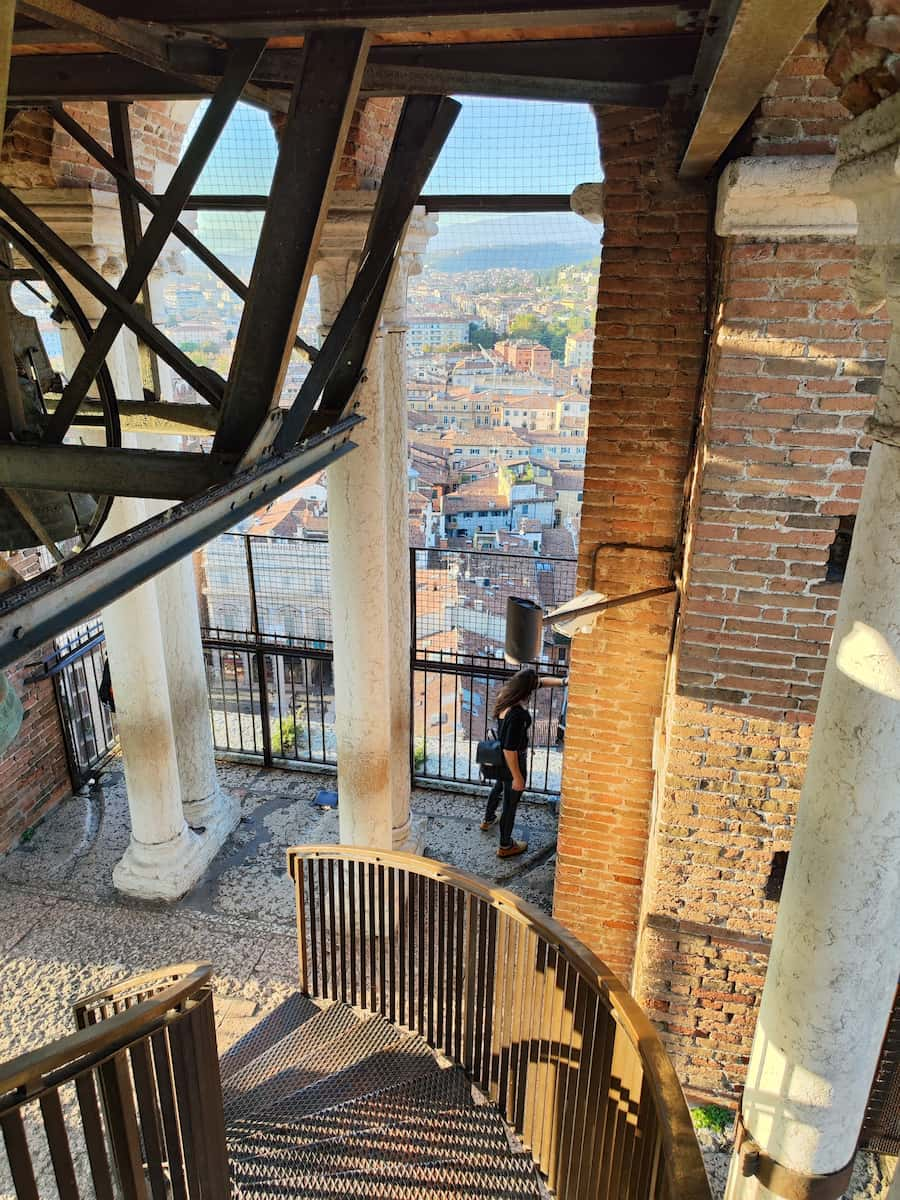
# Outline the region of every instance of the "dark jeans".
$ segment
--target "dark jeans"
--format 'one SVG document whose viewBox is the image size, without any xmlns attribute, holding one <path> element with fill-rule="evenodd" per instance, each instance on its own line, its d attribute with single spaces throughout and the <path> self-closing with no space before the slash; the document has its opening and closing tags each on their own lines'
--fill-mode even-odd
<svg viewBox="0 0 900 1200">
<path fill-rule="evenodd" d="M 494 784 L 489 795 L 485 815 L 485 819 L 489 821 L 494 819 L 502 798 L 503 804 L 499 826 L 500 845 L 505 848 L 513 844 L 513 833 L 516 811 L 522 792 L 515 790 L 512 785 L 512 775 L 498 779 Z"/>
</svg>

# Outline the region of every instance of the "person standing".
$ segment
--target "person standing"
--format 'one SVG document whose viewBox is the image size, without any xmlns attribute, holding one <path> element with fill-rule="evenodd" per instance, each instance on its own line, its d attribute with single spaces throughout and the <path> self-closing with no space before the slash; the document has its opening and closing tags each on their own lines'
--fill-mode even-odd
<svg viewBox="0 0 900 1200">
<path fill-rule="evenodd" d="M 528 843 L 514 840 L 512 835 L 518 803 L 526 786 L 529 737 L 532 718 L 526 704 L 534 692 L 540 688 L 565 686 L 567 680 L 546 676 L 540 676 L 534 667 L 524 667 L 505 683 L 498 694 L 492 714 L 499 721 L 498 734 L 504 761 L 500 773 L 489 794 L 484 818 L 480 826 L 482 831 L 490 830 L 499 821 L 499 845 L 497 857 L 510 858 L 524 853 L 528 848 Z M 502 799 L 502 809 L 497 816 Z"/>
</svg>

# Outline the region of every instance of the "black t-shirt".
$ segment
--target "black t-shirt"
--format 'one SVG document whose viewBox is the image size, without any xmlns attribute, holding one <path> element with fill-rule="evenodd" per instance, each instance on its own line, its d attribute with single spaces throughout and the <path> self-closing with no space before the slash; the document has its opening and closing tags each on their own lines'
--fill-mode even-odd
<svg viewBox="0 0 900 1200">
<path fill-rule="evenodd" d="M 502 750 L 517 751 L 521 760 L 523 760 L 528 747 L 529 732 L 532 722 L 531 713 L 516 703 L 507 712 L 500 722 L 499 735 Z"/>
</svg>

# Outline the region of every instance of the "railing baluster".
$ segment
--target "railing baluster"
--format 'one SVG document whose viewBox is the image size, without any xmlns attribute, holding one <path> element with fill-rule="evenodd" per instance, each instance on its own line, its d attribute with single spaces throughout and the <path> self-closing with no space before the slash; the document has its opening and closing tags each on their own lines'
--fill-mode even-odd
<svg viewBox="0 0 900 1200">
<path fill-rule="evenodd" d="M 350 1002 L 355 1006 L 363 1006 L 365 995 L 364 973 L 365 969 L 363 955 L 362 968 L 362 985 L 358 989 L 357 934 L 357 930 L 359 914 L 356 895 L 356 884 L 357 864 L 351 862 L 347 864 L 348 912 L 350 971 Z"/>
<path fill-rule="evenodd" d="M 339 995 L 337 937 L 335 894 L 335 861 L 331 858 L 326 859 L 327 881 L 328 921 L 328 956 L 330 984 L 329 997 L 337 1001 Z"/>
<path fill-rule="evenodd" d="M 507 1037 L 508 999 L 507 995 L 509 982 L 514 972 L 514 962 L 510 962 L 510 948 L 511 922 L 507 913 L 501 910 L 497 915 L 496 946 L 494 965 L 494 985 L 491 1046 L 487 1075 L 487 1088 L 489 1096 L 495 1103 L 499 1102 L 501 1059 Z"/>
<path fill-rule="evenodd" d="M 95 1194 L 98 1200 L 114 1200 L 114 1189 L 100 1112 L 100 1108 L 95 1081 L 92 1073 L 87 1072 L 76 1077 L 75 1084 Z"/>
<path fill-rule="evenodd" d="M 320 995 L 327 998 L 330 994 L 329 985 L 329 978 L 326 901 L 325 874 L 325 862 L 321 857 L 316 859 L 317 875 L 317 907 L 319 942 L 320 986 Z"/>
<path fill-rule="evenodd" d="M 407 984 L 411 977 L 408 971 L 407 950 L 408 911 L 407 902 L 407 873 L 400 869 L 397 873 L 398 901 L 394 916 L 398 929 L 398 980 L 397 984 L 398 1000 L 398 1012 L 397 1019 L 401 1025 L 411 1025 L 411 1020 L 407 1015 Z"/>
<path fill-rule="evenodd" d="M 125 1200 L 142 1200 L 146 1193 L 138 1125 L 131 1079 L 125 1053 L 120 1051 L 99 1068 L 104 1104 L 104 1113 L 120 1186 Z"/>
<path fill-rule="evenodd" d="M 424 878 L 418 874 L 416 878 L 417 886 L 417 902 L 418 928 L 417 942 L 418 960 L 417 983 L 418 991 L 417 1029 L 421 1036 L 426 1036 L 430 1023 L 430 999 L 429 1003 L 429 1015 L 427 1023 L 425 1014 L 426 994 L 430 996 L 430 992 L 426 992 L 427 965 L 430 961 L 429 944 L 426 940 L 426 910 L 430 914 L 428 903 L 428 889 Z"/>
<path fill-rule="evenodd" d="M 225 1119 L 219 1073 L 212 991 L 208 990 L 191 1012 L 188 1024 L 193 1027 L 195 1059 L 201 1100 L 200 1112 L 204 1130 L 204 1139 L 207 1150 L 207 1166 L 210 1188 L 204 1195 L 204 1200 L 228 1200 L 230 1193 L 230 1172 L 226 1143 Z"/>
<path fill-rule="evenodd" d="M 18 1200 L 40 1200 L 36 1182 L 23 1120 L 19 1109 L 0 1117 L 0 1121 L 12 1178 Z"/>
<path fill-rule="evenodd" d="M 305 863 L 307 874 L 306 878 L 308 897 L 308 925 L 313 994 L 317 996 L 321 994 L 321 982 L 319 958 L 316 933 L 316 926 L 318 913 L 316 900 L 315 879 L 315 864 L 312 859 Z"/>
<path fill-rule="evenodd" d="M 562 1107 L 563 1116 L 560 1125 L 555 1187 L 558 1195 L 564 1200 L 571 1195 L 570 1188 L 576 1143 L 580 1143 L 582 1135 L 579 1119 L 583 1112 L 581 1103 L 589 1067 L 590 1043 L 585 1031 L 588 989 L 583 979 L 575 969 L 569 973 L 569 989 L 566 1000 L 568 1062 L 566 1084 Z"/>
<path fill-rule="evenodd" d="M 396 931 L 399 909 L 399 905 L 396 901 L 397 872 L 392 868 L 388 868 L 386 881 L 388 901 L 388 908 L 384 918 L 387 924 L 388 940 L 388 986 L 389 1018 L 393 1024 L 398 1018 L 397 996 L 398 990 L 396 955 Z"/>
<path fill-rule="evenodd" d="M 308 969 L 307 934 L 307 921 L 305 907 L 305 882 L 306 860 L 296 855 L 292 859 L 292 873 L 294 874 L 297 917 L 298 963 L 301 992 L 308 993 L 310 984 Z"/>
<path fill-rule="evenodd" d="M 153 1034 L 150 1040 L 162 1120 L 173 1200 L 187 1200 L 187 1179 L 182 1150 L 169 1041 L 166 1029 Z"/>
<path fill-rule="evenodd" d="M 197 1067 L 193 1047 L 193 1031 L 188 1028 L 185 1019 L 170 1025 L 169 1032 L 173 1071 L 178 1102 L 178 1109 L 185 1153 L 185 1166 L 190 1200 L 213 1200 L 207 1149 L 204 1143 L 202 1110 L 203 1098 L 200 1092 Z"/>
<path fill-rule="evenodd" d="M 483 1016 L 482 1051 L 479 1075 L 483 1089 L 487 1092 L 490 1087 L 492 1067 L 493 1048 L 495 1039 L 495 1015 L 498 999 L 502 1002 L 502 979 L 497 968 L 497 949 L 498 911 L 491 905 L 484 905 L 485 925 L 483 948 L 484 952 L 482 964 L 483 994 L 481 1000 Z"/>
<path fill-rule="evenodd" d="M 587 1106 L 590 1114 L 588 1152 L 582 1165 L 581 1195 L 588 1197 L 596 1196 L 600 1185 L 600 1172 L 608 1147 L 609 1091 L 615 1039 L 618 1027 L 611 1013 L 601 998 L 598 1003 L 596 1044 L 594 1050 Z"/>
<path fill-rule="evenodd" d="M 463 1001 L 464 971 L 459 969 L 461 964 L 466 961 L 465 939 L 464 934 L 466 914 L 465 894 L 459 889 L 454 888 L 454 945 L 452 963 L 455 967 L 454 994 L 454 1019 L 453 1054 L 457 1062 L 464 1062 L 464 1005 Z"/>
<path fill-rule="evenodd" d="M 163 1154 L 161 1132 L 149 1047 L 146 1040 L 138 1043 L 129 1050 L 140 1119 L 145 1161 L 153 1200 L 167 1200 L 169 1194 L 163 1170 Z"/>
<path fill-rule="evenodd" d="M 377 952 L 376 937 L 383 947 L 381 936 L 381 924 L 375 898 L 376 892 L 375 888 L 376 868 L 372 863 L 361 864 L 360 881 L 360 892 L 363 896 L 363 879 L 366 884 L 366 893 L 368 897 L 367 918 L 365 928 L 368 941 L 369 965 L 369 985 L 370 1005 L 372 1012 L 380 1012 L 384 1008 L 378 1004 Z"/>
<path fill-rule="evenodd" d="M 79 1191 L 69 1143 L 69 1140 L 58 1089 L 53 1089 L 41 1097 L 40 1106 L 44 1127 L 60 1200 L 79 1200 Z"/>
<path fill-rule="evenodd" d="M 339 921 L 339 944 L 337 948 L 336 959 L 340 968 L 340 998 L 343 1003 L 347 1003 L 348 989 L 348 973 L 347 969 L 348 937 L 346 921 L 346 907 L 344 869 L 343 860 L 339 859 L 333 863 L 332 886 L 335 882 L 334 877 L 335 873 L 337 877 L 336 881 Z"/>
<path fill-rule="evenodd" d="M 441 882 L 436 885 L 437 907 L 436 979 L 435 997 L 436 1023 L 434 1044 L 445 1051 L 449 1041 L 447 1017 L 447 995 L 445 989 L 445 972 L 448 959 L 447 952 L 447 900 L 449 888 Z"/>
<path fill-rule="evenodd" d="M 528 998 L 526 1034 L 526 1051 L 527 1073 L 522 1121 L 523 1138 L 534 1159 L 538 1162 L 539 1148 L 535 1141 L 535 1114 L 540 1058 L 540 1033 L 546 987 L 548 945 L 542 939 L 535 937 L 535 966 L 531 994 Z"/>
<path fill-rule="evenodd" d="M 569 968 L 565 959 L 558 952 L 555 957 L 553 1002 L 548 1029 L 549 1037 L 546 1053 L 546 1085 L 543 1123 L 541 1135 L 541 1156 L 548 1178 L 553 1180 L 551 1187 L 555 1188 L 560 1144 L 560 1134 L 559 1125 L 565 1114 L 565 1094 L 570 1043 L 564 1039 L 565 1004 L 568 987 Z"/>
<path fill-rule="evenodd" d="M 388 1012 L 388 1004 L 386 970 L 386 957 L 387 953 L 385 921 L 385 907 L 388 895 L 386 888 L 386 874 L 384 866 L 379 863 L 377 867 L 378 900 L 377 917 L 379 933 L 379 990 L 380 1002 L 378 1010 L 385 1017 Z"/>
</svg>

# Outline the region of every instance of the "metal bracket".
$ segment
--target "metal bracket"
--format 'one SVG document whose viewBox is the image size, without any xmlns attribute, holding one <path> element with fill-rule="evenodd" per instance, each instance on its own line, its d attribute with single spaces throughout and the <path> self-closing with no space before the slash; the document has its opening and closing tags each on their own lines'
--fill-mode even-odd
<svg viewBox="0 0 900 1200">
<path fill-rule="evenodd" d="M 851 1178 L 855 1156 L 839 1171 L 822 1175 L 812 1175 L 796 1171 L 781 1164 L 764 1152 L 743 1124 L 743 1114 L 738 1111 L 735 1128 L 735 1149 L 739 1158 L 741 1173 L 746 1178 L 756 1177 L 769 1192 L 786 1200 L 836 1200 L 844 1194 Z"/>
</svg>

